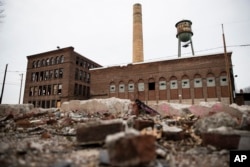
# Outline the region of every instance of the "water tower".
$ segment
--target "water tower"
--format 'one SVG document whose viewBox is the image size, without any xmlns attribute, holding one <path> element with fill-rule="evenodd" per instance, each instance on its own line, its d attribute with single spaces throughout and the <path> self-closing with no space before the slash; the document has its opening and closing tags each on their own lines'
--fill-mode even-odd
<svg viewBox="0 0 250 167">
<path fill-rule="evenodd" d="M 191 28 L 192 22 L 189 20 L 184 20 L 177 22 L 175 26 L 177 29 L 177 33 L 176 37 L 178 38 L 178 57 L 181 57 L 181 42 L 184 42 L 187 43 L 182 46 L 184 47 L 188 47 L 190 43 L 191 45 L 192 55 L 194 55 L 194 51 L 193 47 L 192 40 L 193 33 Z"/>
</svg>

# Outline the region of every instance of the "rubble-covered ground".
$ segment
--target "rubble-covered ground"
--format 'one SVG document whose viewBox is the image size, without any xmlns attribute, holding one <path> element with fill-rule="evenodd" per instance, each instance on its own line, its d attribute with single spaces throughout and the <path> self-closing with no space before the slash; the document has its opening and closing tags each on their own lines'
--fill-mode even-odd
<svg viewBox="0 0 250 167">
<path fill-rule="evenodd" d="M 139 106 L 135 103 L 128 100 L 113 98 L 108 99 L 95 99 L 84 101 L 80 101 L 76 100 L 64 103 L 60 109 L 52 108 L 48 109 L 36 108 L 29 104 L 19 105 L 0 105 L 0 166 L 22 166 L 29 167 L 34 166 L 43 167 L 79 167 L 114 166 L 179 167 L 193 166 L 216 167 L 229 166 L 229 156 L 230 150 L 250 150 L 250 106 L 226 105 L 218 102 L 208 103 L 203 102 L 198 105 L 188 105 L 164 103 L 155 104 L 150 106 L 155 112 L 149 113 L 145 112 L 144 108 Z"/>
</svg>

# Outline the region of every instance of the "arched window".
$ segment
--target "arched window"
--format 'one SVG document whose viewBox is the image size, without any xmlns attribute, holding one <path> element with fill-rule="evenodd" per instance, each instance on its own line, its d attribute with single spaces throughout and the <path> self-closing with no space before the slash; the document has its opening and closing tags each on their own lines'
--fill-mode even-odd
<svg viewBox="0 0 250 167">
<path fill-rule="evenodd" d="M 215 78 L 213 74 L 211 73 L 210 72 L 207 76 L 207 87 L 215 87 Z"/>
<path fill-rule="evenodd" d="M 154 78 L 150 78 L 148 81 L 148 90 L 155 90 L 155 83 Z"/>
<path fill-rule="evenodd" d="M 135 86 L 133 81 L 131 79 L 128 83 L 128 92 L 134 92 Z"/>
<path fill-rule="evenodd" d="M 170 89 L 178 89 L 178 85 L 177 78 L 174 76 L 173 75 L 170 79 Z"/>
<path fill-rule="evenodd" d="M 32 67 L 32 68 L 36 68 L 37 65 L 35 60 L 34 62 L 33 60 Z"/>
<path fill-rule="evenodd" d="M 57 56 L 56 59 L 56 64 L 59 64 L 60 62 L 60 57 Z"/>
<path fill-rule="evenodd" d="M 220 75 L 220 85 L 223 86 L 227 86 L 228 85 L 228 81 L 226 72 L 222 72 Z"/>
<path fill-rule="evenodd" d="M 182 78 L 182 88 L 190 88 L 190 83 L 189 79 L 185 74 Z"/>
<path fill-rule="evenodd" d="M 141 92 L 145 90 L 145 85 L 143 80 L 141 78 L 138 82 L 138 91 Z"/>
<path fill-rule="evenodd" d="M 42 66 L 45 66 L 46 64 L 46 63 L 45 59 L 42 59 Z"/>
<path fill-rule="evenodd" d="M 50 61 L 48 57 L 46 60 L 46 65 L 49 66 L 50 65 Z"/>
<path fill-rule="evenodd" d="M 41 61 L 39 59 L 37 62 L 37 67 L 41 67 Z"/>
<path fill-rule="evenodd" d="M 197 73 L 194 77 L 194 88 L 201 88 L 202 86 L 202 79 L 200 75 L 198 74 Z"/>
<path fill-rule="evenodd" d="M 119 86 L 119 92 L 121 93 L 125 92 L 125 85 L 123 81 L 120 81 Z"/>
<path fill-rule="evenodd" d="M 51 57 L 50 60 L 50 65 L 54 65 L 55 63 L 55 61 L 53 57 Z"/>
<path fill-rule="evenodd" d="M 111 82 L 110 85 L 110 90 L 109 88 L 110 92 L 111 93 L 115 93 L 116 89 L 116 87 L 114 82 Z"/>
<path fill-rule="evenodd" d="M 164 77 L 161 77 L 159 80 L 159 90 L 166 90 L 167 87 L 166 80 Z"/>
<path fill-rule="evenodd" d="M 64 61 L 64 56 L 62 54 L 60 57 L 60 63 L 63 63 Z"/>
</svg>

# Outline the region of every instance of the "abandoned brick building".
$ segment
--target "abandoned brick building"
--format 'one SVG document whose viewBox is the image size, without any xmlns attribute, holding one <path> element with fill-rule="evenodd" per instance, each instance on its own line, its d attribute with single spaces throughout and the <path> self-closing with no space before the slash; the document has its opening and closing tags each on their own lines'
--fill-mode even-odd
<svg viewBox="0 0 250 167">
<path fill-rule="evenodd" d="M 123 66 L 103 67 L 90 70 L 91 76 L 91 94 L 92 98 L 101 98 L 114 97 L 130 99 L 132 100 L 139 99 L 146 102 L 157 102 L 162 101 L 193 104 L 199 103 L 201 101 L 221 101 L 226 103 L 230 103 L 230 93 L 226 70 L 224 53 L 216 54 L 200 56 L 196 56 L 151 62 L 133 63 Z M 228 59 L 231 65 L 231 53 L 228 53 Z"/>
<path fill-rule="evenodd" d="M 28 60 L 27 67 L 26 79 L 23 103 L 33 103 L 37 107 L 49 108 L 52 107 L 60 107 L 62 102 L 77 99 L 81 100 L 90 98 L 90 74 L 89 69 L 98 67 L 102 67 L 95 62 L 75 52 L 73 47 L 68 47 L 64 48 L 28 56 L 27 57 Z"/>
</svg>

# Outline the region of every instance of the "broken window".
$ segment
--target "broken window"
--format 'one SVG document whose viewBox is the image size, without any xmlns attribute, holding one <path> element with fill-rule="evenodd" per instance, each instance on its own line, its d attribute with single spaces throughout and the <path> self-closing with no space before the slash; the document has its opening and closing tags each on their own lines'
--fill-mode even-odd
<svg viewBox="0 0 250 167">
<path fill-rule="evenodd" d="M 45 85 L 44 84 L 42 91 L 42 95 L 46 95 L 47 90 L 47 86 Z"/>
<path fill-rule="evenodd" d="M 49 71 L 45 71 L 45 75 L 44 80 L 48 80 L 49 78 Z"/>
<path fill-rule="evenodd" d="M 62 92 L 62 84 L 58 84 L 58 94 L 60 95 Z"/>
<path fill-rule="evenodd" d="M 60 63 L 63 63 L 64 61 L 64 55 L 61 55 L 60 58 Z"/>
<path fill-rule="evenodd" d="M 58 78 L 59 76 L 59 71 L 60 70 L 56 69 L 54 71 L 54 78 Z"/>
<path fill-rule="evenodd" d="M 79 75 L 79 80 L 83 80 L 83 72 L 84 71 L 80 70 Z"/>
<path fill-rule="evenodd" d="M 190 86 L 189 79 L 183 79 L 182 82 L 182 88 L 190 88 Z"/>
<path fill-rule="evenodd" d="M 34 96 L 34 87 L 30 87 L 30 91 L 29 96 Z"/>
<path fill-rule="evenodd" d="M 113 84 L 111 85 L 110 86 L 110 93 L 114 93 L 115 91 L 115 85 Z"/>
<path fill-rule="evenodd" d="M 170 83 L 170 89 L 177 89 L 178 87 L 177 80 L 171 80 Z"/>
<path fill-rule="evenodd" d="M 53 70 L 50 70 L 49 73 L 49 79 L 52 79 L 53 77 Z"/>
<path fill-rule="evenodd" d="M 159 81 L 159 90 L 166 90 L 166 81 Z"/>
<path fill-rule="evenodd" d="M 51 57 L 50 61 L 50 65 L 54 65 L 55 63 L 55 61 L 53 57 Z"/>
<path fill-rule="evenodd" d="M 37 67 L 41 67 L 41 61 L 39 59 L 37 62 Z"/>
<path fill-rule="evenodd" d="M 60 62 L 60 57 L 57 56 L 56 59 L 56 64 L 59 64 Z"/>
<path fill-rule="evenodd" d="M 87 83 L 90 83 L 90 73 L 87 73 Z"/>
<path fill-rule="evenodd" d="M 36 85 L 34 88 L 34 96 L 37 96 L 38 94 L 38 87 Z"/>
<path fill-rule="evenodd" d="M 50 61 L 48 57 L 46 60 L 46 65 L 49 66 L 50 65 Z"/>
<path fill-rule="evenodd" d="M 51 95 L 51 85 L 48 85 L 47 95 Z"/>
<path fill-rule="evenodd" d="M 46 62 L 44 58 L 42 61 L 42 66 L 46 66 Z"/>
<path fill-rule="evenodd" d="M 144 89 L 144 83 L 138 83 L 138 91 L 144 91 L 145 87 Z"/>
<path fill-rule="evenodd" d="M 130 92 L 134 92 L 134 83 L 129 83 L 128 86 L 128 91 Z"/>
<path fill-rule="evenodd" d="M 32 67 L 32 68 L 36 68 L 36 64 L 37 65 L 35 60 L 34 62 L 33 60 Z"/>
<path fill-rule="evenodd" d="M 33 82 L 35 82 L 36 78 L 36 77 L 35 73 L 32 73 L 31 80 Z"/>
<path fill-rule="evenodd" d="M 207 80 L 207 86 L 210 87 L 214 87 L 215 85 L 215 78 L 213 77 L 208 77 Z"/>
<path fill-rule="evenodd" d="M 227 86 L 228 85 L 227 76 L 221 76 L 220 79 L 220 85 L 223 86 Z"/>
<path fill-rule="evenodd" d="M 59 71 L 59 78 L 63 78 L 63 68 L 60 68 Z"/>
<path fill-rule="evenodd" d="M 119 92 L 125 92 L 125 84 L 119 84 Z"/>
<path fill-rule="evenodd" d="M 194 81 L 194 86 L 195 88 L 202 87 L 202 79 L 200 78 L 195 78 Z"/>
<path fill-rule="evenodd" d="M 40 72 L 39 81 L 42 81 L 44 77 L 44 72 L 42 72 L 44 71 Z"/>
<path fill-rule="evenodd" d="M 53 94 L 56 95 L 57 94 L 57 90 L 58 86 L 59 85 L 55 84 L 53 86 Z"/>
<path fill-rule="evenodd" d="M 41 96 L 42 94 L 42 86 L 39 86 L 38 95 Z"/>
</svg>

